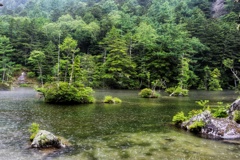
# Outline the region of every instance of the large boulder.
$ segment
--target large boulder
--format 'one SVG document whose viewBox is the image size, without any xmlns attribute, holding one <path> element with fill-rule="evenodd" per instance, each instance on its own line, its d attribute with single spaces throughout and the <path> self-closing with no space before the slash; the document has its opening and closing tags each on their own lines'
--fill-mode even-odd
<svg viewBox="0 0 240 160">
<path fill-rule="evenodd" d="M 240 99 L 238 99 L 234 101 L 231 105 L 228 111 L 229 119 L 233 120 L 231 119 L 233 119 L 234 111 L 238 110 L 239 112 L 240 110 Z"/>
<path fill-rule="evenodd" d="M 210 111 L 207 110 L 197 115 L 182 123 L 181 126 L 183 128 L 191 131 L 191 125 L 192 125 L 196 122 L 203 122 L 204 126 L 197 130 L 200 133 L 208 136 L 209 137 L 217 138 L 230 139 L 240 138 L 240 125 L 234 121 L 228 118 L 213 118 L 211 115 Z"/>
<path fill-rule="evenodd" d="M 31 147 L 34 148 L 48 148 L 52 147 L 57 148 L 65 148 L 65 146 L 61 141 L 61 139 L 57 137 L 53 134 L 50 132 L 44 130 L 40 130 L 36 135 L 31 144 Z"/>
</svg>

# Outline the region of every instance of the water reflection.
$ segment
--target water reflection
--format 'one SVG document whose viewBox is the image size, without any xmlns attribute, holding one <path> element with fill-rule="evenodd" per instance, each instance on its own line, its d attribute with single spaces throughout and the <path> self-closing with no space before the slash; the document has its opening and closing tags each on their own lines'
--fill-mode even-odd
<svg viewBox="0 0 240 160">
<path fill-rule="evenodd" d="M 196 100 L 201 100 L 208 99 L 214 103 L 220 101 L 226 103 L 230 103 L 236 99 L 237 95 L 232 91 L 217 92 L 191 91 L 189 97 L 169 97 L 161 93 L 162 97 L 157 99 L 143 99 L 138 97 L 138 91 L 121 91 L 97 90 L 95 94 L 98 103 L 93 104 L 70 106 L 51 105 L 43 103 L 36 98 L 36 93 L 31 89 L 24 89 L 20 88 L 13 91 L 0 92 L 0 154 L 2 159 L 9 160 L 22 159 L 26 160 L 37 159 L 67 159 L 71 160 L 80 159 L 101 159 L 105 160 L 109 159 L 195 159 L 238 159 L 240 155 L 236 151 L 240 149 L 238 145 L 225 144 L 220 141 L 209 140 L 201 138 L 176 128 L 170 124 L 173 115 L 182 110 L 186 112 L 198 107 L 195 103 Z M 28 128 L 32 122 L 39 123 L 42 128 L 67 138 L 73 145 L 71 148 L 48 155 L 28 148 Z M 111 95 L 119 98 L 123 100 L 123 104 L 105 104 L 101 103 L 105 95 Z"/>
</svg>

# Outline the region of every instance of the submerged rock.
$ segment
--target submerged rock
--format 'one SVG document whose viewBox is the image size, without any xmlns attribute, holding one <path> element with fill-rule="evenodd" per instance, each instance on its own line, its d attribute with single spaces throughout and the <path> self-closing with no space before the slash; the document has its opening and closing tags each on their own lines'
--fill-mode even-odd
<svg viewBox="0 0 240 160">
<path fill-rule="evenodd" d="M 60 141 L 62 140 L 50 132 L 44 130 L 40 130 L 36 135 L 31 144 L 31 147 L 34 148 L 52 148 L 50 147 L 57 148 L 63 148 L 67 147 Z"/>
</svg>

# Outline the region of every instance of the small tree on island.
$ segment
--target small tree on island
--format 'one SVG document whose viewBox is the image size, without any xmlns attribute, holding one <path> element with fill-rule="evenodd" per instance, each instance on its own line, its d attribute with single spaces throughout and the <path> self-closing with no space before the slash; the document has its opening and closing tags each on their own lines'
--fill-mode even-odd
<svg viewBox="0 0 240 160">
<path fill-rule="evenodd" d="M 85 87 L 83 83 L 81 82 L 81 78 L 79 78 L 81 75 L 80 60 L 79 56 L 75 56 L 75 55 L 79 50 L 79 48 L 77 48 L 77 41 L 71 38 L 72 37 L 68 37 L 66 38 L 65 38 L 62 45 L 60 45 L 60 49 L 64 52 L 62 61 L 67 62 L 65 63 L 59 63 L 58 61 L 58 65 L 63 65 L 58 68 L 64 69 L 59 72 L 63 71 L 64 75 L 61 75 L 65 77 L 59 77 L 61 73 L 57 73 L 58 77 L 58 78 L 57 82 L 47 83 L 42 86 L 43 87 L 37 89 L 37 91 L 41 92 L 45 98 L 45 102 L 50 103 L 73 104 L 86 103 L 90 103 L 94 102 L 93 92 L 92 88 L 88 87 Z M 63 79 L 65 81 L 59 81 L 59 79 Z M 69 79 L 69 81 L 66 80 Z"/>
<path fill-rule="evenodd" d="M 86 87 L 81 83 L 75 82 L 70 85 L 66 82 L 59 82 L 59 84 L 55 83 L 45 84 L 44 87 L 37 89 L 37 90 L 43 94 L 46 103 L 51 103 L 72 104 L 94 103 L 94 99 L 93 95 L 94 91 L 90 87 Z"/>
<path fill-rule="evenodd" d="M 34 65 L 34 67 L 38 68 L 39 74 L 39 78 L 41 82 L 42 87 L 43 85 L 43 62 L 45 61 L 46 57 L 44 53 L 45 52 L 35 50 L 33 51 L 32 51 L 29 58 L 28 57 L 28 62 Z"/>
</svg>

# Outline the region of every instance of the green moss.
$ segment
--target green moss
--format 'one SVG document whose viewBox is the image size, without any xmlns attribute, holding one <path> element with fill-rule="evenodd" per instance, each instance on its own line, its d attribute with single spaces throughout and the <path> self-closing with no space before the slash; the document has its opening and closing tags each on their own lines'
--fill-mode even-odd
<svg viewBox="0 0 240 160">
<path fill-rule="evenodd" d="M 234 111 L 233 117 L 234 121 L 237 121 L 235 122 L 240 123 L 240 111 L 236 110 L 237 111 Z"/>
<path fill-rule="evenodd" d="M 193 132 L 198 132 L 202 129 L 201 128 L 205 126 L 205 123 L 202 121 L 197 121 L 193 122 L 189 127 L 189 130 Z"/>
<path fill-rule="evenodd" d="M 160 97 L 160 94 L 157 93 L 153 90 L 148 88 L 144 88 L 146 89 L 142 89 L 139 93 L 139 97 L 140 96 L 143 98 L 156 98 Z"/>
</svg>

